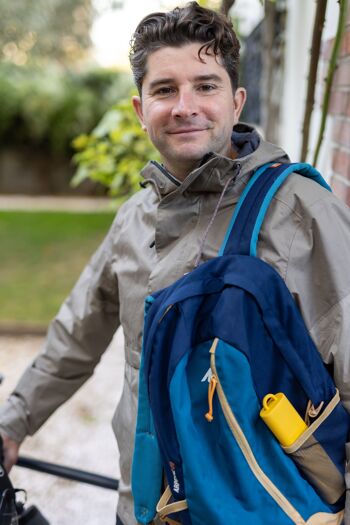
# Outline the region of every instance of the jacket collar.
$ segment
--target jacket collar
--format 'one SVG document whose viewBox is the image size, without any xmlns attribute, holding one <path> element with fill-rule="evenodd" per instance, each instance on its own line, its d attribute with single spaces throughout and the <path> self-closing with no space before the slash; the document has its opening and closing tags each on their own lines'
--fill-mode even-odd
<svg viewBox="0 0 350 525">
<path fill-rule="evenodd" d="M 155 186 L 157 190 L 162 197 L 174 192 L 216 193 L 221 192 L 229 178 L 233 179 L 235 189 L 239 193 L 250 177 L 253 171 L 263 164 L 273 161 L 282 161 L 286 162 L 289 160 L 285 152 L 280 148 L 263 140 L 254 128 L 246 124 L 240 123 L 233 128 L 232 139 L 233 146 L 238 156 L 234 159 L 213 153 L 206 155 L 203 159 L 201 165 L 190 173 L 182 183 L 178 181 L 162 166 L 156 162 L 152 161 L 147 164 L 141 173 L 145 180 L 144 184 L 148 182 Z"/>
</svg>

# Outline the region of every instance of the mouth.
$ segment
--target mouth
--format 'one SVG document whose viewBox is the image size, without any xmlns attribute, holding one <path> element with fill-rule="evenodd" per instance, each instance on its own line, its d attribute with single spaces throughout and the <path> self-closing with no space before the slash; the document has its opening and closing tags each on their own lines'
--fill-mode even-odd
<svg viewBox="0 0 350 525">
<path fill-rule="evenodd" d="M 175 135 L 188 134 L 202 132 L 207 130 L 207 128 L 181 128 L 173 131 L 169 131 L 168 134 Z"/>
</svg>

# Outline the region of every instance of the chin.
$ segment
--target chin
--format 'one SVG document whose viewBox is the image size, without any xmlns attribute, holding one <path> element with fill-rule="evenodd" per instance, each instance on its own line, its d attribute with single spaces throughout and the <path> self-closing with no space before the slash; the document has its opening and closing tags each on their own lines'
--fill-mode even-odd
<svg viewBox="0 0 350 525">
<path fill-rule="evenodd" d="M 176 154 L 177 159 L 182 159 L 189 162 L 191 161 L 196 162 L 200 161 L 206 154 L 212 151 L 212 150 L 204 148 L 179 148 L 178 151 L 175 150 L 177 154 L 177 156 Z"/>
</svg>

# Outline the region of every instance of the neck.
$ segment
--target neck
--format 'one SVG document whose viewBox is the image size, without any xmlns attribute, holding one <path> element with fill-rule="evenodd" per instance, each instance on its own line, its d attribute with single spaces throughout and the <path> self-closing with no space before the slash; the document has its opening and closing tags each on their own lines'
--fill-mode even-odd
<svg viewBox="0 0 350 525">
<path fill-rule="evenodd" d="M 179 181 L 183 182 L 190 173 L 195 169 L 200 166 L 200 162 L 195 162 L 197 163 L 191 163 L 191 165 L 185 164 L 182 166 L 176 165 L 178 166 L 171 166 L 169 163 L 163 164 L 167 171 L 175 178 Z"/>
<path fill-rule="evenodd" d="M 178 162 L 176 166 L 171 165 L 169 162 L 163 164 L 164 166 L 171 175 L 181 182 L 185 180 L 188 175 L 195 169 L 199 167 L 203 161 L 203 158 L 199 161 L 195 161 L 195 162 L 179 164 Z M 229 151 L 225 155 L 233 160 L 237 158 L 237 153 L 234 148 L 231 143 Z"/>
</svg>

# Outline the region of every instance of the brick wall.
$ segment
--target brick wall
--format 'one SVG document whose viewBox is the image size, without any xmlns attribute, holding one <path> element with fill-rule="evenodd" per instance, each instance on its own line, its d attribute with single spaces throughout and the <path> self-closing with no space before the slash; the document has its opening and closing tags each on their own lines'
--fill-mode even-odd
<svg viewBox="0 0 350 525">
<path fill-rule="evenodd" d="M 345 32 L 342 43 L 338 65 L 334 80 L 330 103 L 330 112 L 333 121 L 332 132 L 332 165 L 331 185 L 335 193 L 350 206 L 350 9 L 349 7 Z M 329 58 L 332 41 L 326 43 L 325 50 Z"/>
</svg>

